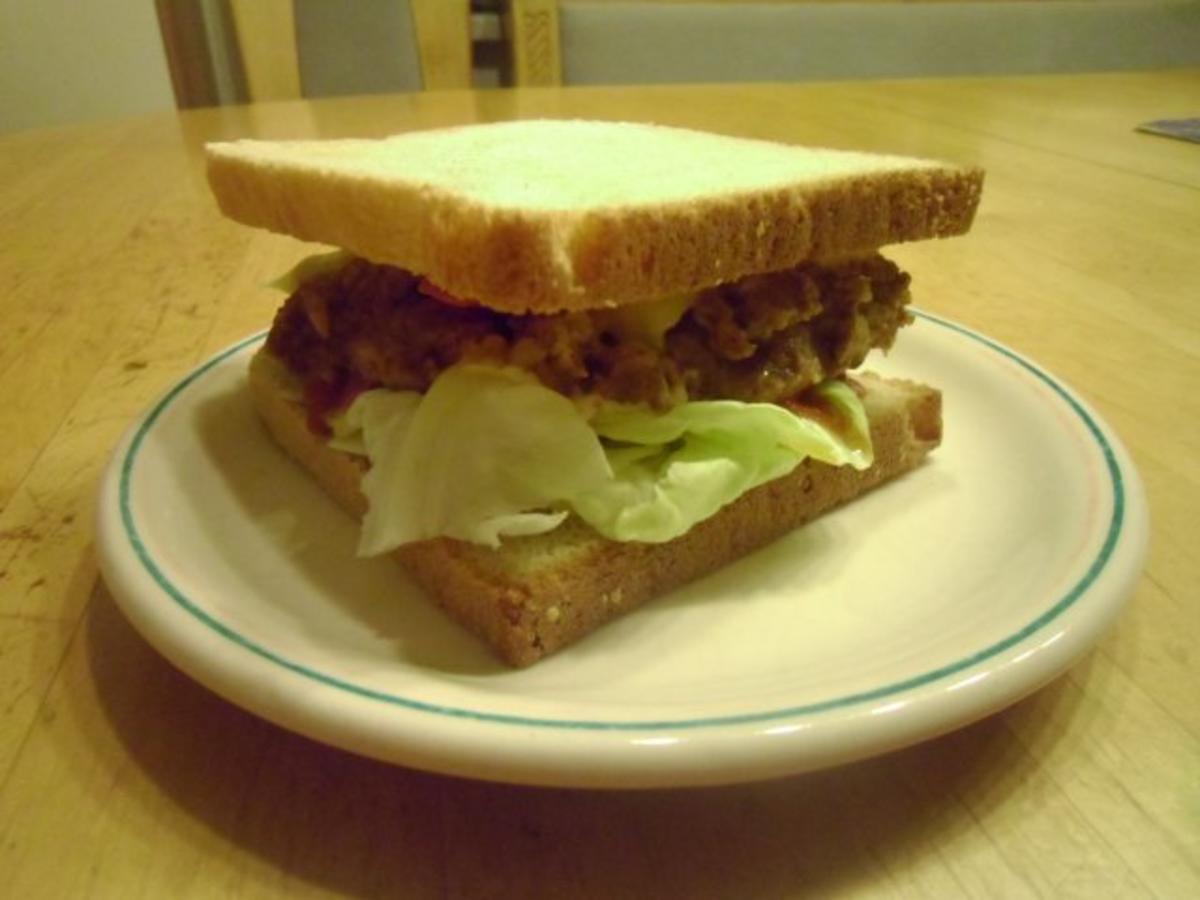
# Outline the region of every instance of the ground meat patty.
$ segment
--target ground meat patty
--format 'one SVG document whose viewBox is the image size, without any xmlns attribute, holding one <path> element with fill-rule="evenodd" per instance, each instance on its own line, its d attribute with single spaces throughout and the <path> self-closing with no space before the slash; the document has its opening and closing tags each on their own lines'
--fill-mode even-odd
<svg viewBox="0 0 1200 900">
<path fill-rule="evenodd" d="M 291 295 L 277 314 L 267 345 L 305 381 L 311 404 L 332 409 L 366 386 L 425 391 L 442 370 L 464 359 L 521 366 L 567 397 L 594 393 L 613 400 L 667 408 L 685 399 L 718 398 L 774 402 L 858 365 L 871 348 L 891 346 L 896 330 L 907 322 L 908 276 L 877 255 L 833 266 L 804 265 L 784 272 L 753 276 L 703 292 L 662 339 L 617 328 L 609 315 L 579 312 L 550 315 L 509 315 L 451 298 L 407 271 L 354 259 L 339 271 L 312 278 Z"/>
<path fill-rule="evenodd" d="M 686 389 L 692 398 L 727 398 L 776 402 L 816 383 L 859 366 L 872 348 L 890 348 L 897 330 L 911 319 L 907 311 L 909 277 L 893 264 L 877 255 L 832 267 L 808 265 L 783 272 L 747 278 L 703 292 L 684 319 L 667 334 L 666 351 L 683 374 Z"/>
</svg>

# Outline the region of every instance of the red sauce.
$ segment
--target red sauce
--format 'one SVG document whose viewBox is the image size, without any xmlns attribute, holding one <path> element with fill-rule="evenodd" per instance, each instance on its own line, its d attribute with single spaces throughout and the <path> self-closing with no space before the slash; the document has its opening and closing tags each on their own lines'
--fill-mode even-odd
<svg viewBox="0 0 1200 900">
<path fill-rule="evenodd" d="M 304 403 L 307 413 L 307 425 L 311 432 L 327 439 L 333 433 L 328 424 L 328 417 L 347 408 L 358 395 L 373 386 L 350 371 L 335 382 L 326 381 L 319 379 L 309 379 L 304 386 Z"/>
<path fill-rule="evenodd" d="M 452 306 L 463 308 L 478 306 L 477 302 L 460 298 L 444 290 L 426 278 L 421 278 L 417 288 L 420 293 L 430 298 Z"/>
</svg>

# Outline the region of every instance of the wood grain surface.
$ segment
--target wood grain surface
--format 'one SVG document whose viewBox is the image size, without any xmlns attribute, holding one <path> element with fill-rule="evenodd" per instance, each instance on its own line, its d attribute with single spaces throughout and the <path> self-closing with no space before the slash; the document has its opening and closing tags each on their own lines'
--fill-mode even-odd
<svg viewBox="0 0 1200 900">
<path fill-rule="evenodd" d="M 11 135 L 0 140 L 0 429 L 7 438 L 0 459 L 0 894 L 16 898 L 381 897 L 1200 897 L 1200 562 L 1200 146 L 1133 132 L 1139 122 L 1200 111 L 1200 72 L 1056 77 L 878 83 L 452 92 L 226 108 Z M 1153 531 L 1148 567 L 1119 622 L 1071 672 L 1007 711 L 937 740 L 835 770 L 747 786 L 685 791 L 607 792 L 529 789 L 445 778 L 372 762 L 295 736 L 235 708 L 176 672 L 124 621 L 96 570 L 92 523 L 98 478 L 121 431 L 169 384 L 216 350 L 268 323 L 278 298 L 262 285 L 306 251 L 301 244 L 222 221 L 203 184 L 201 144 L 215 138 L 361 135 L 536 114 L 650 120 L 797 142 L 935 156 L 986 166 L 989 178 L 976 228 L 967 239 L 899 247 L 891 254 L 913 274 L 917 302 L 1025 352 L 1079 390 L 1126 440 L 1147 484 Z"/>
</svg>

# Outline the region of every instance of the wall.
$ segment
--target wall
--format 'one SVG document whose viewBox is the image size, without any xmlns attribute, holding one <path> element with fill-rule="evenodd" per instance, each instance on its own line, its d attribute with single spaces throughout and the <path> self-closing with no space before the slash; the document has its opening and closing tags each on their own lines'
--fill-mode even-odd
<svg viewBox="0 0 1200 900">
<path fill-rule="evenodd" d="M 567 84 L 633 84 L 708 81 L 727 82 L 1022 74 L 1168 68 L 1200 65 L 1200 2 L 1193 0 L 950 0 L 946 2 L 799 2 L 644 0 L 620 3 L 573 0 L 558 6 L 557 46 L 543 39 L 540 50 L 548 63 L 538 64 L 535 40 L 526 41 L 526 68 L 529 72 L 554 71 L 560 58 L 562 79 Z M 518 75 L 523 50 L 518 45 Z"/>
<path fill-rule="evenodd" d="M 126 116 L 175 108 L 153 0 L 0 0 L 0 132 L 94 119 Z"/>
</svg>

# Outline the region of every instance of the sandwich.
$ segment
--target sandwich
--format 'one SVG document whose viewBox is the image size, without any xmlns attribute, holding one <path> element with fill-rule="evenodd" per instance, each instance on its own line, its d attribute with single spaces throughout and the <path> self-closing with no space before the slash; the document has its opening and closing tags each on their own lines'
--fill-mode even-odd
<svg viewBox="0 0 1200 900">
<path fill-rule="evenodd" d="M 909 277 L 879 252 L 886 244 L 964 234 L 971 225 L 983 183 L 980 170 L 927 160 L 800 147 L 645 124 L 578 121 L 521 121 L 407 133 L 379 140 L 235 141 L 207 146 L 208 179 L 222 211 L 236 221 L 335 248 L 306 258 L 278 282 L 287 295 L 248 374 L 254 405 L 274 440 L 347 512 L 362 519 L 360 555 L 393 554 L 428 596 L 512 666 L 526 666 L 584 637 L 617 616 L 739 558 L 829 510 L 919 466 L 941 439 L 941 396 L 935 388 L 858 371 L 870 353 L 886 351 L 911 318 Z"/>
</svg>

